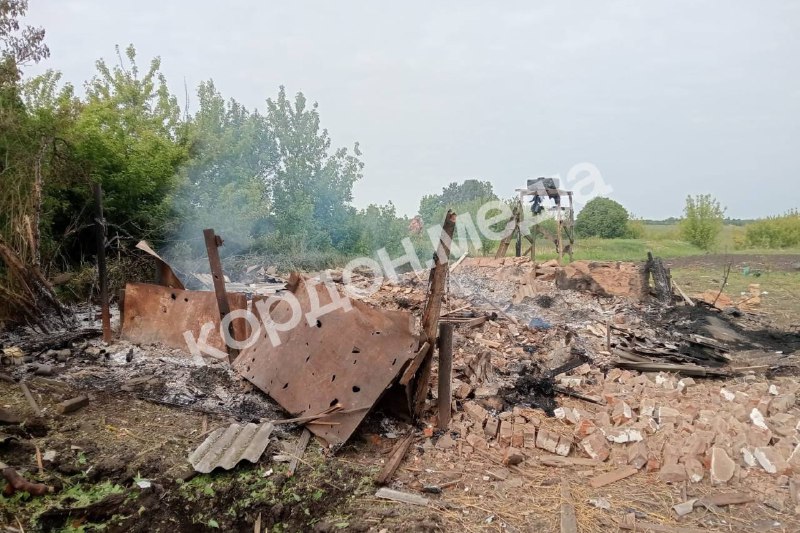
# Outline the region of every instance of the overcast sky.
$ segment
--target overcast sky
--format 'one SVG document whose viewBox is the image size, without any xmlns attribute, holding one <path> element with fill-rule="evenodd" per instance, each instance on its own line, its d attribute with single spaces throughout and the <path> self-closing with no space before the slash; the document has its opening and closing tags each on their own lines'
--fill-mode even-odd
<svg viewBox="0 0 800 533">
<path fill-rule="evenodd" d="M 93 74 L 96 58 L 114 59 L 114 45 L 135 44 L 143 64 L 157 54 L 174 92 L 183 95 L 183 79 L 192 87 L 211 77 L 224 95 L 261 110 L 280 85 L 319 102 L 322 121 L 337 146 L 361 142 L 366 177 L 355 188 L 356 205 L 393 201 L 402 214 L 415 214 L 422 194 L 438 192 L 449 182 L 471 178 L 490 179 L 499 195 L 506 198 L 529 177 L 558 174 L 564 177 L 572 166 L 586 161 L 597 166 L 615 198 L 636 215 L 653 219 L 680 215 L 686 194 L 713 193 L 733 217 L 746 218 L 775 214 L 800 206 L 800 1 L 509 2 L 260 1 L 30 0 L 29 23 L 45 26 L 52 57 L 27 73 L 54 67 L 78 87 Z"/>
</svg>

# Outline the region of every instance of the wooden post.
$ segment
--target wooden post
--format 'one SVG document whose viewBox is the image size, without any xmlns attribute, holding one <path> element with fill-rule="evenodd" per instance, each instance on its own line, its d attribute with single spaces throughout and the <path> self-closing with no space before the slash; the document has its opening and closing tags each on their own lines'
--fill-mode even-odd
<svg viewBox="0 0 800 533">
<path fill-rule="evenodd" d="M 438 350 L 439 358 L 438 381 L 438 427 L 445 430 L 448 428 L 451 416 L 452 391 L 451 388 L 452 363 L 453 356 L 452 352 L 454 324 L 450 323 L 440 323 L 439 328 Z"/>
<path fill-rule="evenodd" d="M 226 295 L 224 275 L 221 262 L 219 255 L 218 247 L 223 245 L 223 241 L 220 237 L 216 235 L 213 229 L 204 229 L 203 233 L 213 281 L 220 317 L 223 318 L 230 313 L 230 306 Z M 232 362 L 236 354 L 236 350 L 225 344 L 229 355 L 229 361 Z M 229 327 L 229 335 L 232 335 Z"/>
<path fill-rule="evenodd" d="M 568 193 L 570 213 L 569 214 L 569 225 L 570 229 L 569 234 L 569 253 L 570 263 L 573 259 L 574 237 L 575 233 L 574 207 L 573 200 L 573 194 L 571 190 Z"/>
<path fill-rule="evenodd" d="M 450 251 L 450 246 L 456 223 L 456 213 L 448 209 L 443 225 L 439 243 L 433 258 L 434 265 L 430 271 L 428 291 L 426 303 L 422 317 L 422 331 L 420 337 L 420 344 L 428 342 L 429 348 L 421 353 L 416 357 L 422 357 L 422 363 L 415 379 L 409 385 L 407 392 L 411 414 L 415 419 L 421 413 L 426 397 L 431 374 L 432 358 L 445 287 L 448 270 L 448 259 Z"/>
<path fill-rule="evenodd" d="M 557 234 L 556 241 L 557 239 L 558 261 L 559 265 L 561 265 L 563 261 L 563 252 L 562 233 L 562 229 L 563 215 L 560 203 L 556 207 L 558 215 L 557 218 Z"/>
<path fill-rule="evenodd" d="M 101 312 L 102 322 L 103 340 L 107 343 L 111 341 L 111 334 L 107 271 L 105 249 L 106 245 L 105 222 L 103 212 L 103 196 L 102 189 L 100 184 L 94 183 L 93 188 L 95 200 L 96 217 L 95 221 L 96 229 L 96 242 L 97 264 L 100 288 Z"/>
</svg>

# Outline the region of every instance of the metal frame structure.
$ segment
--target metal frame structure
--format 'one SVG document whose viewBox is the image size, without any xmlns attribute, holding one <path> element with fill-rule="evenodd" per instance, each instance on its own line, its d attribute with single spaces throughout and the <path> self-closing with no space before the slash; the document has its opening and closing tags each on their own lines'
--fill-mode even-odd
<svg viewBox="0 0 800 533">
<path fill-rule="evenodd" d="M 519 202 L 508 222 L 507 229 L 512 229 L 501 242 L 494 257 L 504 257 L 511 240 L 516 236 L 516 256 L 530 255 L 532 261 L 536 261 L 536 243 L 537 237 L 540 233 L 554 243 L 557 251 L 559 264 L 563 263 L 564 255 L 568 255 L 570 263 L 573 259 L 573 251 L 575 240 L 575 228 L 573 190 L 535 188 L 531 189 L 526 187 L 515 189 L 519 196 Z M 523 210 L 526 203 L 526 197 L 531 197 L 537 195 L 541 197 L 551 197 L 557 194 L 559 199 L 555 206 L 544 208 L 548 219 L 556 220 L 556 236 L 551 235 L 545 230 L 539 227 L 538 223 L 532 226 L 533 230 L 530 235 L 523 235 L 521 230 L 520 223 L 523 217 Z M 525 251 L 521 251 L 521 242 L 523 237 L 531 244 Z M 567 198 L 567 206 L 563 205 L 563 198 Z"/>
</svg>

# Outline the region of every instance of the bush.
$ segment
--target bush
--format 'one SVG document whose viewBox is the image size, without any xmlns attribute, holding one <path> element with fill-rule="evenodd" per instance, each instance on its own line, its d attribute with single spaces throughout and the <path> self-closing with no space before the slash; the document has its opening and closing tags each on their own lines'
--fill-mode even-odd
<svg viewBox="0 0 800 533">
<path fill-rule="evenodd" d="M 684 217 L 680 222 L 681 234 L 684 240 L 704 250 L 711 250 L 723 226 L 725 209 L 720 206 L 719 202 L 710 195 L 687 196 L 684 212 Z"/>
<path fill-rule="evenodd" d="M 582 237 L 621 238 L 627 236 L 629 215 L 627 211 L 622 205 L 615 201 L 607 198 L 598 197 L 589 201 L 580 212 L 576 219 L 576 233 Z"/>
<path fill-rule="evenodd" d="M 784 215 L 758 220 L 747 225 L 745 230 L 744 243 L 748 247 L 771 248 L 787 248 L 800 246 L 800 213 L 796 209 L 788 212 Z"/>
<path fill-rule="evenodd" d="M 631 239 L 644 239 L 646 231 L 644 222 L 640 219 L 636 219 L 631 218 L 627 222 L 626 226 L 625 237 Z"/>
</svg>

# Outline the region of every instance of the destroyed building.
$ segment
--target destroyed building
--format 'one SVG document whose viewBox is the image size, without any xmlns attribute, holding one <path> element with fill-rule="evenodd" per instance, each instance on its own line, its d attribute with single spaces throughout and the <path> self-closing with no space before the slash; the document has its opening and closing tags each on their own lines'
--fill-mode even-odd
<svg viewBox="0 0 800 533">
<path fill-rule="evenodd" d="M 377 499 L 415 506 L 460 524 L 477 505 L 464 491 L 479 494 L 490 518 L 517 532 L 559 523 L 562 531 L 578 531 L 577 520 L 596 527 L 678 532 L 681 524 L 701 519 L 713 530 L 740 516 L 733 505 L 765 518 L 771 509 L 794 510 L 800 503 L 800 411 L 795 404 L 800 387 L 795 380 L 797 335 L 769 333 L 751 302 L 687 294 L 673 283 L 663 263 L 652 256 L 641 262 L 536 262 L 527 257 L 460 257 L 450 263 L 445 234 L 452 234 L 454 219 L 446 221 L 434 267 L 382 281 L 371 295 L 360 297 L 348 289 L 343 271 L 268 277 L 260 264 L 261 280 L 244 285 L 228 281 L 214 252 L 221 240 L 212 235 L 209 247 L 211 275 L 204 278 L 207 290 L 187 290 L 172 269 L 146 245 L 139 246 L 158 264 L 160 284 L 128 283 L 120 302 L 118 331 L 110 342 L 99 341 L 97 329 L 83 327 L 37 336 L 4 336 L 2 380 L 20 392 L 17 408 L 2 407 L 3 444 L 17 462 L 4 464 L 8 495 L 20 490 L 35 495 L 59 490 L 45 472 L 56 451 L 36 449 L 42 483 L 28 481 L 37 471 L 16 447 L 33 436 L 8 429 L 37 419 L 78 417 L 111 392 L 203 414 L 203 430 L 186 437 L 185 477 L 238 469 L 248 462 L 264 466 L 265 477 L 286 460 L 289 477 L 303 465 L 303 452 L 315 441 L 327 458 L 348 453 L 343 448 L 372 434 L 380 447 L 370 455 Z M 659 509 L 638 510 L 630 493 L 655 484 L 675 498 Z M 559 504 L 537 514 L 538 495 L 556 491 Z M 369 273 L 356 273 L 355 283 L 368 286 L 375 281 Z M 506 510 L 509 499 L 525 502 L 529 509 Z M 90 510 L 67 506 L 68 514 L 89 517 Z"/>
</svg>

